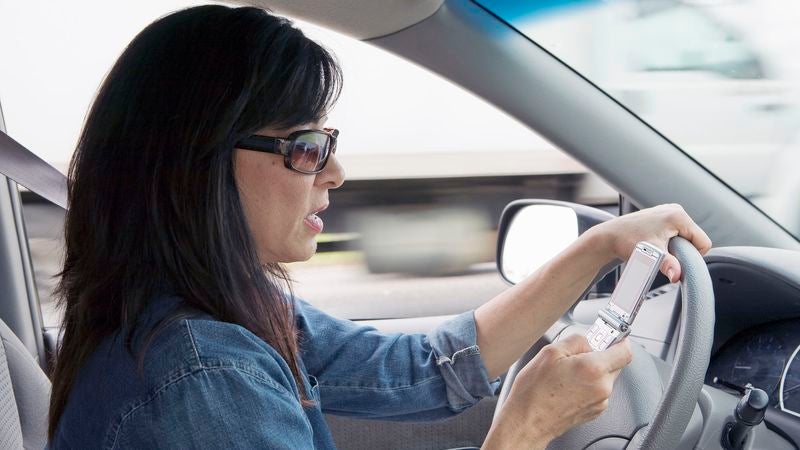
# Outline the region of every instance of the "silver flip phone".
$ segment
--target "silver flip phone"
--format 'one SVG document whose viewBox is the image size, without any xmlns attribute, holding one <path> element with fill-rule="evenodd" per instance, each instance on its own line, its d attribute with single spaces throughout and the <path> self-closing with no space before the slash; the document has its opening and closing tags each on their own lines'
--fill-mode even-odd
<svg viewBox="0 0 800 450">
<path fill-rule="evenodd" d="M 630 333 L 630 328 L 643 300 L 644 295 L 658 273 L 664 254 L 660 249 L 646 242 L 639 242 L 632 253 L 607 305 L 598 314 L 598 318 L 587 333 L 586 337 L 591 347 L 596 351 L 602 351 L 621 340 Z"/>
</svg>

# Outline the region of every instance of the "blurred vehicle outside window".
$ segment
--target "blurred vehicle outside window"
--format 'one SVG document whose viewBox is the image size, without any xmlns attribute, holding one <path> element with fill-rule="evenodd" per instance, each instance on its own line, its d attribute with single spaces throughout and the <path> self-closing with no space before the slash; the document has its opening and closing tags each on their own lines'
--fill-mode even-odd
<svg viewBox="0 0 800 450">
<path fill-rule="evenodd" d="M 607 92 L 792 233 L 800 238 L 800 178 L 797 172 L 800 165 L 800 63 L 795 50 L 800 43 L 800 4 L 778 0 L 569 0 L 545 2 L 517 2 L 502 0 L 478 0 L 483 5 Z"/>
</svg>

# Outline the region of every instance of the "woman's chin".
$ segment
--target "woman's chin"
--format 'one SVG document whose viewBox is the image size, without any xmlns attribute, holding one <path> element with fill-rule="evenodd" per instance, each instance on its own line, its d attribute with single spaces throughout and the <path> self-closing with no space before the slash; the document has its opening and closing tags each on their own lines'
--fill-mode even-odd
<svg viewBox="0 0 800 450">
<path fill-rule="evenodd" d="M 316 254 L 317 246 L 316 240 L 312 239 L 308 242 L 293 248 L 285 248 L 280 252 L 269 253 L 267 257 L 261 256 L 260 258 L 262 263 L 265 264 L 269 262 L 278 263 L 291 263 L 307 261 Z"/>
<path fill-rule="evenodd" d="M 307 261 L 316 254 L 317 246 L 317 241 L 312 239 L 311 241 L 296 252 L 291 260 L 292 261 L 284 261 L 287 262 L 300 262 Z"/>
</svg>

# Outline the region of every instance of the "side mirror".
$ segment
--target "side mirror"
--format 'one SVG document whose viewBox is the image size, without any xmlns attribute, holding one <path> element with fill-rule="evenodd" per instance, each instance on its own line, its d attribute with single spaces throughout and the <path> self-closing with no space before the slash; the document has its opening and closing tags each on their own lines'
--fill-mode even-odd
<svg viewBox="0 0 800 450">
<path fill-rule="evenodd" d="M 511 202 L 503 211 L 498 229 L 497 264 L 501 276 L 509 283 L 516 284 L 537 269 L 572 243 L 581 234 L 593 226 L 613 218 L 612 214 L 596 208 L 568 202 L 537 199 L 528 199 Z"/>
</svg>

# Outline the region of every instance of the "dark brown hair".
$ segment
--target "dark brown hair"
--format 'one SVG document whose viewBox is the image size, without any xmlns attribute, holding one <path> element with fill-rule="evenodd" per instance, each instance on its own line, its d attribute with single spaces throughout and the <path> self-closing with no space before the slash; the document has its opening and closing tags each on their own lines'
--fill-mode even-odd
<svg viewBox="0 0 800 450">
<path fill-rule="evenodd" d="M 57 294 L 65 310 L 64 335 L 52 376 L 53 384 L 48 435 L 52 440 L 79 370 L 104 338 L 127 329 L 128 343 L 143 309 L 167 287 L 192 307 L 246 328 L 272 346 L 288 362 L 305 402 L 306 397 L 298 368 L 297 334 L 287 275 L 277 263 L 261 267 L 243 211 L 233 171 L 234 143 L 264 127 L 287 128 L 321 119 L 340 95 L 341 71 L 333 56 L 294 27 L 290 21 L 251 7 L 200 6 L 177 12 L 155 21 L 135 37 L 107 75 L 92 106 L 69 168 L 69 208 L 65 224 L 66 254 Z"/>
</svg>

